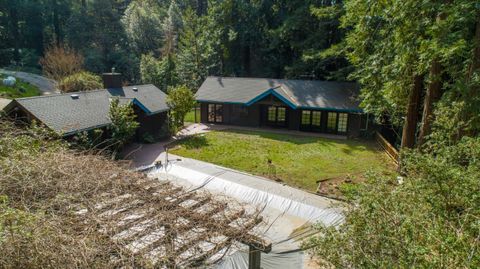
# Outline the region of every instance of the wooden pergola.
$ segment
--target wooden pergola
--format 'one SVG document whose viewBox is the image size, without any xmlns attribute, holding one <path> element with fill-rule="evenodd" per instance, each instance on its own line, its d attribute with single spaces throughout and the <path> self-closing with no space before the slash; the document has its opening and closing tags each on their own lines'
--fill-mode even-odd
<svg viewBox="0 0 480 269">
<path fill-rule="evenodd" d="M 209 194 L 198 190 L 192 191 L 186 191 L 169 183 L 163 183 L 156 180 L 146 180 L 143 191 L 134 191 L 120 195 L 104 194 L 104 202 L 97 204 L 94 208 L 77 210 L 77 215 L 93 214 L 100 220 L 102 232 L 110 237 L 113 243 L 121 245 L 129 255 L 147 260 L 156 267 L 165 268 L 174 268 L 197 267 L 203 265 L 216 263 L 224 257 L 235 243 L 241 243 L 249 246 L 249 268 L 260 269 L 260 256 L 262 252 L 267 253 L 271 251 L 271 243 L 253 231 L 263 221 L 258 210 L 248 210 L 239 204 L 225 198 L 213 197 Z"/>
</svg>

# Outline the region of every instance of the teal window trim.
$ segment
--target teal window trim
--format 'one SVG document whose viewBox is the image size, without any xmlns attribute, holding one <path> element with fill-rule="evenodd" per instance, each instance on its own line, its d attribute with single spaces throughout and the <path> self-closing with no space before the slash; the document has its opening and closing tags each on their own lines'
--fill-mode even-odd
<svg viewBox="0 0 480 269">
<path fill-rule="evenodd" d="M 205 100 L 197 99 L 196 101 L 199 103 L 204 103 L 221 104 L 230 104 L 245 105 L 245 103 L 239 102 L 233 102 L 223 101 L 219 101 Z"/>
<path fill-rule="evenodd" d="M 361 109 L 344 109 L 328 108 L 310 107 L 304 106 L 300 106 L 296 108 L 298 109 L 307 110 L 312 110 L 329 111 L 345 113 L 363 113 L 365 112 Z"/>
</svg>

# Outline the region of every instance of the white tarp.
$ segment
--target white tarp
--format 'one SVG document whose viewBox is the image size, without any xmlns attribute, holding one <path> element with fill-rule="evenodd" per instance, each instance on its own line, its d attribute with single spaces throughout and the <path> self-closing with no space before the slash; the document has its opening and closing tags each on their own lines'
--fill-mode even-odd
<svg viewBox="0 0 480 269">
<path fill-rule="evenodd" d="M 337 225 L 343 221 L 341 204 L 337 201 L 316 195 L 262 178 L 212 164 L 186 158 L 170 155 L 168 165 L 155 168 L 150 170 L 149 175 L 158 179 L 171 181 L 175 184 L 183 186 L 188 189 L 196 189 L 200 188 L 227 196 L 250 205 L 263 208 L 262 215 L 267 223 L 260 232 L 272 242 L 272 252 L 268 254 L 262 253 L 261 265 L 263 269 L 296 268 L 305 268 L 307 258 L 300 247 L 301 239 L 315 231 L 309 226 L 314 223 L 321 223 L 326 226 Z M 248 268 L 248 254 L 245 249 L 240 249 L 232 255 L 225 257 L 217 268 Z"/>
<path fill-rule="evenodd" d="M 262 252 L 261 259 L 261 267 L 265 269 L 269 268 L 276 269 L 293 269 L 302 268 L 304 263 L 304 257 L 303 252 L 291 252 L 293 253 L 278 254 L 274 253 L 264 254 Z M 217 265 L 216 269 L 243 269 L 248 268 L 248 261 L 249 259 L 247 250 L 240 250 L 225 258 L 222 262 Z"/>
</svg>

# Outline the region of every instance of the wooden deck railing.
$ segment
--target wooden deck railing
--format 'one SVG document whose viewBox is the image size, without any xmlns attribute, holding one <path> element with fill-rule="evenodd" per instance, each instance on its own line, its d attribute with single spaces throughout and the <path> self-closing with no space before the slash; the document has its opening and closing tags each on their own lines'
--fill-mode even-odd
<svg viewBox="0 0 480 269">
<path fill-rule="evenodd" d="M 390 158 L 395 161 L 396 164 L 398 164 L 399 156 L 398 150 L 394 147 L 378 132 L 376 132 L 375 136 L 377 141 L 381 146 Z"/>
</svg>

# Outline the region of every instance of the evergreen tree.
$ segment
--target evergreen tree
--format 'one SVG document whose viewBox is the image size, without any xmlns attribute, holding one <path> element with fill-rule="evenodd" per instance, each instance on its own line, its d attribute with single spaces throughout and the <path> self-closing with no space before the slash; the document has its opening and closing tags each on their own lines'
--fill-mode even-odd
<svg viewBox="0 0 480 269">
<path fill-rule="evenodd" d="M 169 56 L 174 53 L 178 44 L 178 34 L 183 24 L 179 8 L 175 0 L 172 0 L 168 9 L 167 15 L 162 24 L 163 33 L 164 33 L 163 45 L 162 54 L 165 56 Z"/>
<path fill-rule="evenodd" d="M 216 68 L 219 64 L 215 57 L 215 52 L 213 44 L 214 40 L 211 36 L 207 34 L 209 31 L 206 26 L 206 21 L 204 17 L 198 17 L 192 9 L 187 9 L 183 17 L 183 29 L 180 36 L 179 43 L 179 50 L 177 56 L 177 72 L 181 83 L 184 84 L 192 90 L 196 91 L 212 69 Z"/>
<path fill-rule="evenodd" d="M 154 84 L 156 86 L 161 90 L 166 93 L 168 88 L 176 86 L 178 82 L 174 57 L 173 55 L 166 55 L 163 59 L 159 60 L 149 53 L 148 55 L 142 55 L 140 67 L 141 80 L 143 84 L 144 83 Z"/>
<path fill-rule="evenodd" d="M 155 1 L 143 0 L 135 0 L 130 3 L 123 16 L 122 23 L 129 41 L 139 54 L 155 53 L 159 54 L 159 47 L 162 42 L 163 29 L 160 26 L 165 16 L 163 11 Z"/>
<path fill-rule="evenodd" d="M 440 99 L 440 92 L 455 92 L 454 96 L 449 93 L 444 98 L 450 98 L 447 103 L 451 104 L 460 96 L 466 97 L 464 89 L 471 88 L 467 83 L 466 68 L 475 57 L 471 53 L 474 42 L 474 30 L 478 11 L 478 7 L 471 1 L 452 2 L 448 1 L 376 1 L 369 3 L 362 1 L 352 0 L 346 2 L 346 12 L 342 19 L 343 27 L 349 30 L 346 37 L 346 51 L 349 59 L 356 68 L 353 77 L 362 84 L 363 105 L 366 111 L 381 117 L 387 114 L 395 125 L 403 125 L 402 146 L 411 147 L 415 146 L 418 129 L 422 119 L 418 115 L 424 112 L 423 119 L 424 124 L 431 119 L 432 111 L 435 102 Z M 465 123 L 470 126 L 473 121 L 467 121 L 459 115 L 457 124 Z M 430 131 L 428 125 L 421 135 L 421 144 Z M 474 97 L 462 101 L 471 104 L 475 101 Z M 426 104 L 420 98 L 427 92 Z M 453 131 L 459 132 L 461 128 L 456 127 Z M 448 115 L 452 119 L 452 110 Z"/>
</svg>

